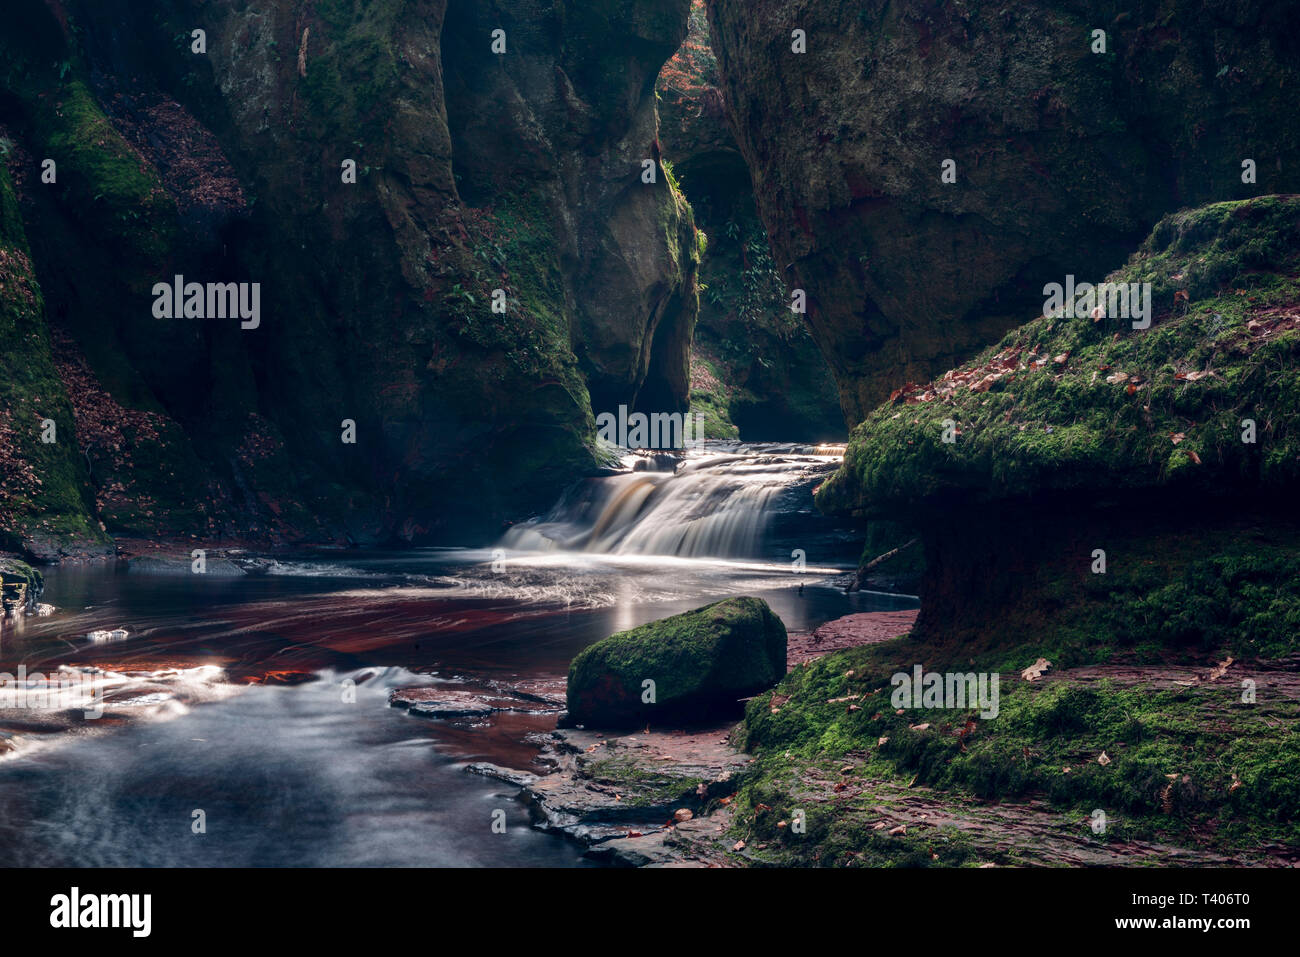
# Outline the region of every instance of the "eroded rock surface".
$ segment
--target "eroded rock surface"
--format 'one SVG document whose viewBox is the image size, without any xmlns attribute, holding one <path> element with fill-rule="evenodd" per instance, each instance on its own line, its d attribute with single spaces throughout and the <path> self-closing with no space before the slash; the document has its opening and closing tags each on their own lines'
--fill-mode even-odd
<svg viewBox="0 0 1300 957">
<path fill-rule="evenodd" d="M 725 97 L 783 280 L 808 292 L 808 321 L 839 382 L 841 402 L 851 426 L 899 385 L 923 381 L 991 342 L 1041 306 L 1043 284 L 1115 269 L 1161 216 L 1182 207 L 1300 188 L 1291 158 L 1300 148 L 1300 124 L 1296 123 L 1297 48 L 1290 5 L 1256 2 L 1224 6 L 1195 0 L 1153 0 L 1125 5 L 1064 2 L 862 3 L 846 0 L 793 4 L 778 0 L 708 0 L 713 40 Z M 1258 181 L 1243 184 L 1243 159 L 1254 159 Z M 804 31 L 807 53 L 792 53 L 794 30 Z M 956 182 L 942 182 L 942 163 L 955 161 Z M 1106 31 L 1105 53 L 1092 53 L 1096 29 Z"/>
</svg>

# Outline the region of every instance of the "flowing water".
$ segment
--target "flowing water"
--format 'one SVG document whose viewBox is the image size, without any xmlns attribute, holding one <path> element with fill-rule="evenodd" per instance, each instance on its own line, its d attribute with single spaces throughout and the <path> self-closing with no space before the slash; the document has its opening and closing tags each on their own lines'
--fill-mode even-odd
<svg viewBox="0 0 1300 957">
<path fill-rule="evenodd" d="M 49 570 L 44 600 L 59 608 L 53 616 L 9 622 L 0 633 L 0 671 L 74 675 L 109 693 L 103 717 L 88 719 L 74 693 L 27 708 L 0 690 L 0 865 L 580 865 L 580 848 L 532 829 L 510 788 L 464 771 L 476 759 L 525 768 L 535 752 L 523 735 L 555 726 L 555 714 L 509 712 L 467 721 L 428 721 L 387 706 L 390 690 L 431 683 L 476 687 L 531 683 L 558 688 L 575 653 L 611 633 L 739 593 L 764 597 L 791 629 L 807 628 L 848 612 L 915 607 L 911 598 L 844 592 L 836 585 L 857 558 L 854 534 L 813 512 L 810 492 L 834 467 L 835 458 L 795 446 L 715 447 L 685 457 L 628 457 L 629 472 L 580 482 L 548 514 L 508 530 L 496 547 L 323 554 L 242 560 L 242 573 L 191 575 L 187 565 L 116 563 Z M 490 826 L 498 809 L 507 817 L 504 835 Z"/>
</svg>

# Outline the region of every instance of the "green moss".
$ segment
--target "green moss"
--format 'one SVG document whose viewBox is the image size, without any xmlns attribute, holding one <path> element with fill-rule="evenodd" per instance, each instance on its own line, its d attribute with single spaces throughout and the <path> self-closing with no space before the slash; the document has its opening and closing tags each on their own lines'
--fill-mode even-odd
<svg viewBox="0 0 1300 957">
<path fill-rule="evenodd" d="M 735 437 L 743 432 L 746 438 L 815 441 L 843 438 L 844 430 L 837 392 L 830 372 L 801 315 L 792 312 L 785 286 L 776 269 L 765 234 L 749 197 L 735 203 L 725 215 L 715 208 L 715 193 L 735 188 L 701 176 L 685 179 L 686 191 L 698 196 L 714 218 L 713 236 L 701 261 L 700 317 L 696 329 L 693 361 L 706 367 L 709 374 L 692 387 L 692 408 L 705 414 L 710 437 Z"/>
<path fill-rule="evenodd" d="M 605 726 L 625 726 L 645 722 L 700 718 L 732 708 L 738 699 L 770 686 L 785 672 L 786 635 L 784 626 L 761 599 L 744 597 L 729 599 L 614 635 L 587 648 L 571 662 L 568 683 L 568 708 L 570 721 Z M 645 682 L 653 682 L 653 701 L 644 700 L 649 686 Z"/>
<path fill-rule="evenodd" d="M 1127 319 L 1038 318 L 953 372 L 959 384 L 949 390 L 943 379 L 875 409 L 854 432 L 843 468 L 822 488 L 817 501 L 822 508 L 891 512 L 916 508 L 935 495 L 963 491 L 988 500 L 1053 490 L 1174 487 L 1216 490 L 1243 484 L 1280 489 L 1300 477 L 1300 330 L 1281 328 L 1266 337 L 1251 320 L 1269 323 L 1300 303 L 1300 198 L 1273 196 L 1177 213 L 1163 220 L 1133 259 L 1107 281 L 1151 284 L 1155 314 L 1151 329 L 1134 330 Z M 1247 418 L 1257 424 L 1256 444 L 1241 441 Z M 956 442 L 944 442 L 945 421 L 956 426 Z"/>
<path fill-rule="evenodd" d="M 49 156 L 58 162 L 59 179 L 69 203 L 74 204 L 117 241 L 127 243 L 144 263 L 162 263 L 175 238 L 175 204 L 162 186 L 156 170 L 117 133 L 83 82 L 72 78 L 55 93 L 51 104 L 38 97 L 32 112 L 36 132 Z"/>
<path fill-rule="evenodd" d="M 545 201 L 539 193 L 525 192 L 500 196 L 490 209 L 466 211 L 471 243 L 460 278 L 443 295 L 451 316 L 450 331 L 464 344 L 501 357 L 498 372 L 503 381 L 538 382 L 555 396 L 547 401 L 568 407 L 563 417 L 573 420 L 575 435 L 590 449 L 594 444 L 595 426 L 586 385 L 572 350 L 564 284 Z M 506 313 L 492 312 L 493 293 L 500 288 L 506 295 Z M 545 456 L 552 453 L 545 444 L 532 442 L 523 454 Z"/>
<path fill-rule="evenodd" d="M 1106 840 L 1141 838 L 1208 845 L 1220 849 L 1255 848 L 1261 840 L 1293 844 L 1300 836 L 1300 749 L 1293 701 L 1263 694 L 1251 705 L 1241 701 L 1240 674 L 1193 688 L 1156 689 L 1101 681 L 1087 686 L 1050 678 L 1037 683 L 1003 680 L 997 717 L 983 718 L 974 710 L 909 709 L 898 715 L 891 701 L 891 673 L 910 673 L 918 648 L 903 641 L 839 652 L 794 670 L 773 692 L 751 701 L 738 738 L 758 759 L 737 801 L 736 837 L 773 842 L 775 856 L 792 855 L 805 861 L 817 851 L 826 863 L 849 863 L 849 850 L 875 863 L 915 857 L 907 843 L 885 841 L 867 826 L 908 787 L 923 786 L 945 792 L 944 806 L 959 820 L 964 801 L 1044 800 L 1060 821 L 1085 820 L 1098 808 L 1111 819 Z M 963 863 L 969 855 L 961 843 L 933 845 L 943 831 L 928 834 L 923 844 L 944 863 Z M 854 780 L 871 782 L 859 796 L 831 801 L 842 764 L 848 764 Z M 810 815 L 808 835 L 800 838 L 774 826 L 800 808 Z M 852 695 L 856 710 L 847 710 L 843 698 Z"/>
<path fill-rule="evenodd" d="M 21 608 L 33 609 L 44 587 L 43 576 L 28 564 L 15 559 L 0 557 L 0 613 Z"/>
<path fill-rule="evenodd" d="M 598 752 L 582 765 L 581 776 L 599 785 L 611 785 L 617 787 L 621 797 L 628 805 L 644 808 L 662 807 L 670 813 L 674 806 L 698 806 L 697 790 L 702 784 L 707 787 L 710 782 L 703 778 L 677 775 L 650 769 L 634 758 L 624 755 L 602 758 Z"/>
<path fill-rule="evenodd" d="M 37 158 L 54 160 L 57 178 L 54 184 L 41 184 L 76 212 L 76 220 L 110 246 L 122 262 L 157 267 L 165 258 L 175 240 L 176 208 L 155 170 L 114 128 L 86 83 L 86 68 L 77 50 L 67 47 L 54 19 L 36 5 L 26 5 L 15 13 L 15 21 L 0 37 L 0 61 L 5 64 L 4 88 L 8 102 L 30 134 Z M 127 276 L 128 281 L 143 282 L 150 276 Z"/>
<path fill-rule="evenodd" d="M 726 383 L 719 371 L 717 362 L 706 357 L 703 350 L 697 347 L 693 349 L 691 359 L 692 369 L 689 411 L 691 415 L 704 415 L 704 437 L 712 439 L 738 439 L 739 429 L 730 418 L 730 405 L 734 388 Z"/>
<path fill-rule="evenodd" d="M 324 27 L 312 32 L 312 53 L 302 85 L 322 138 L 368 145 L 379 145 L 391 114 L 394 92 L 403 66 L 391 43 L 397 20 L 406 5 L 398 0 L 326 0 L 316 5 L 315 12 Z"/>
<path fill-rule="evenodd" d="M 44 555 L 48 550 L 47 542 L 103 542 L 103 534 L 91 517 L 85 495 L 85 478 L 80 466 L 72 409 L 52 361 L 40 287 L 31 264 L 7 169 L 0 163 L 0 219 L 5 233 L 0 238 L 0 393 L 0 479 L 5 497 L 0 514 L 0 547 L 16 550 L 35 548 Z M 46 419 L 54 423 L 53 443 L 42 441 Z"/>
</svg>

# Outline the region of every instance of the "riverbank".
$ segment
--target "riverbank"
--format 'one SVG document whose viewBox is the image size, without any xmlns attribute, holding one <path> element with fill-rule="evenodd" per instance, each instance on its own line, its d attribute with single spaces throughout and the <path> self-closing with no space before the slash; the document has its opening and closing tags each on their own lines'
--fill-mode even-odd
<svg viewBox="0 0 1300 957">
<path fill-rule="evenodd" d="M 1207 661 L 1187 664 L 1048 667 L 1002 674 L 999 721 L 941 708 L 915 712 L 892 708 L 889 674 L 917 656 L 907 637 L 914 611 L 846 615 L 810 631 L 790 633 L 788 679 L 750 701 L 744 721 L 613 735 L 590 729 L 564 729 L 531 736 L 542 752 L 528 771 L 480 763 L 468 769 L 517 787 L 537 827 L 579 841 L 591 859 L 623 866 L 1300 866 L 1300 856 L 1287 824 L 1288 743 L 1300 729 L 1300 662 Z M 1257 697 L 1246 707 L 1238 700 L 1245 681 Z M 1216 775 L 1224 776 L 1224 798 L 1216 794 Z"/>
<path fill-rule="evenodd" d="M 755 760 L 735 744 L 736 722 L 723 721 L 685 728 L 648 728 L 633 734 L 609 734 L 596 729 L 562 728 L 529 737 L 541 750 L 529 771 L 482 762 L 471 765 L 469 771 L 518 787 L 536 826 L 549 832 L 562 834 L 588 847 L 587 856 L 603 863 L 625 866 L 735 866 L 747 863 L 744 844 L 730 839 L 736 794 Z M 786 670 L 791 671 L 834 651 L 881 642 L 905 633 L 915 621 L 916 611 L 887 611 L 846 615 L 809 630 L 788 632 Z"/>
</svg>

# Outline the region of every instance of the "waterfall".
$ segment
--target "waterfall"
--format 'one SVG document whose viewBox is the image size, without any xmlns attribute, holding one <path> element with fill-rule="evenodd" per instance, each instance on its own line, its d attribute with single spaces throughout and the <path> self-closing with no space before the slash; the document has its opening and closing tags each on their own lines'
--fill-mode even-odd
<svg viewBox="0 0 1300 957">
<path fill-rule="evenodd" d="M 630 470 L 619 474 L 589 479 L 570 489 L 550 512 L 510 529 L 501 545 L 520 551 L 573 551 L 602 554 L 675 556 L 689 558 L 751 558 L 760 556 L 772 519 L 779 511 L 811 507 L 810 488 L 834 469 L 839 455 L 806 446 L 729 446 L 708 450 L 692 450 L 667 461 L 662 454 L 652 460 L 632 455 L 623 460 Z"/>
</svg>

